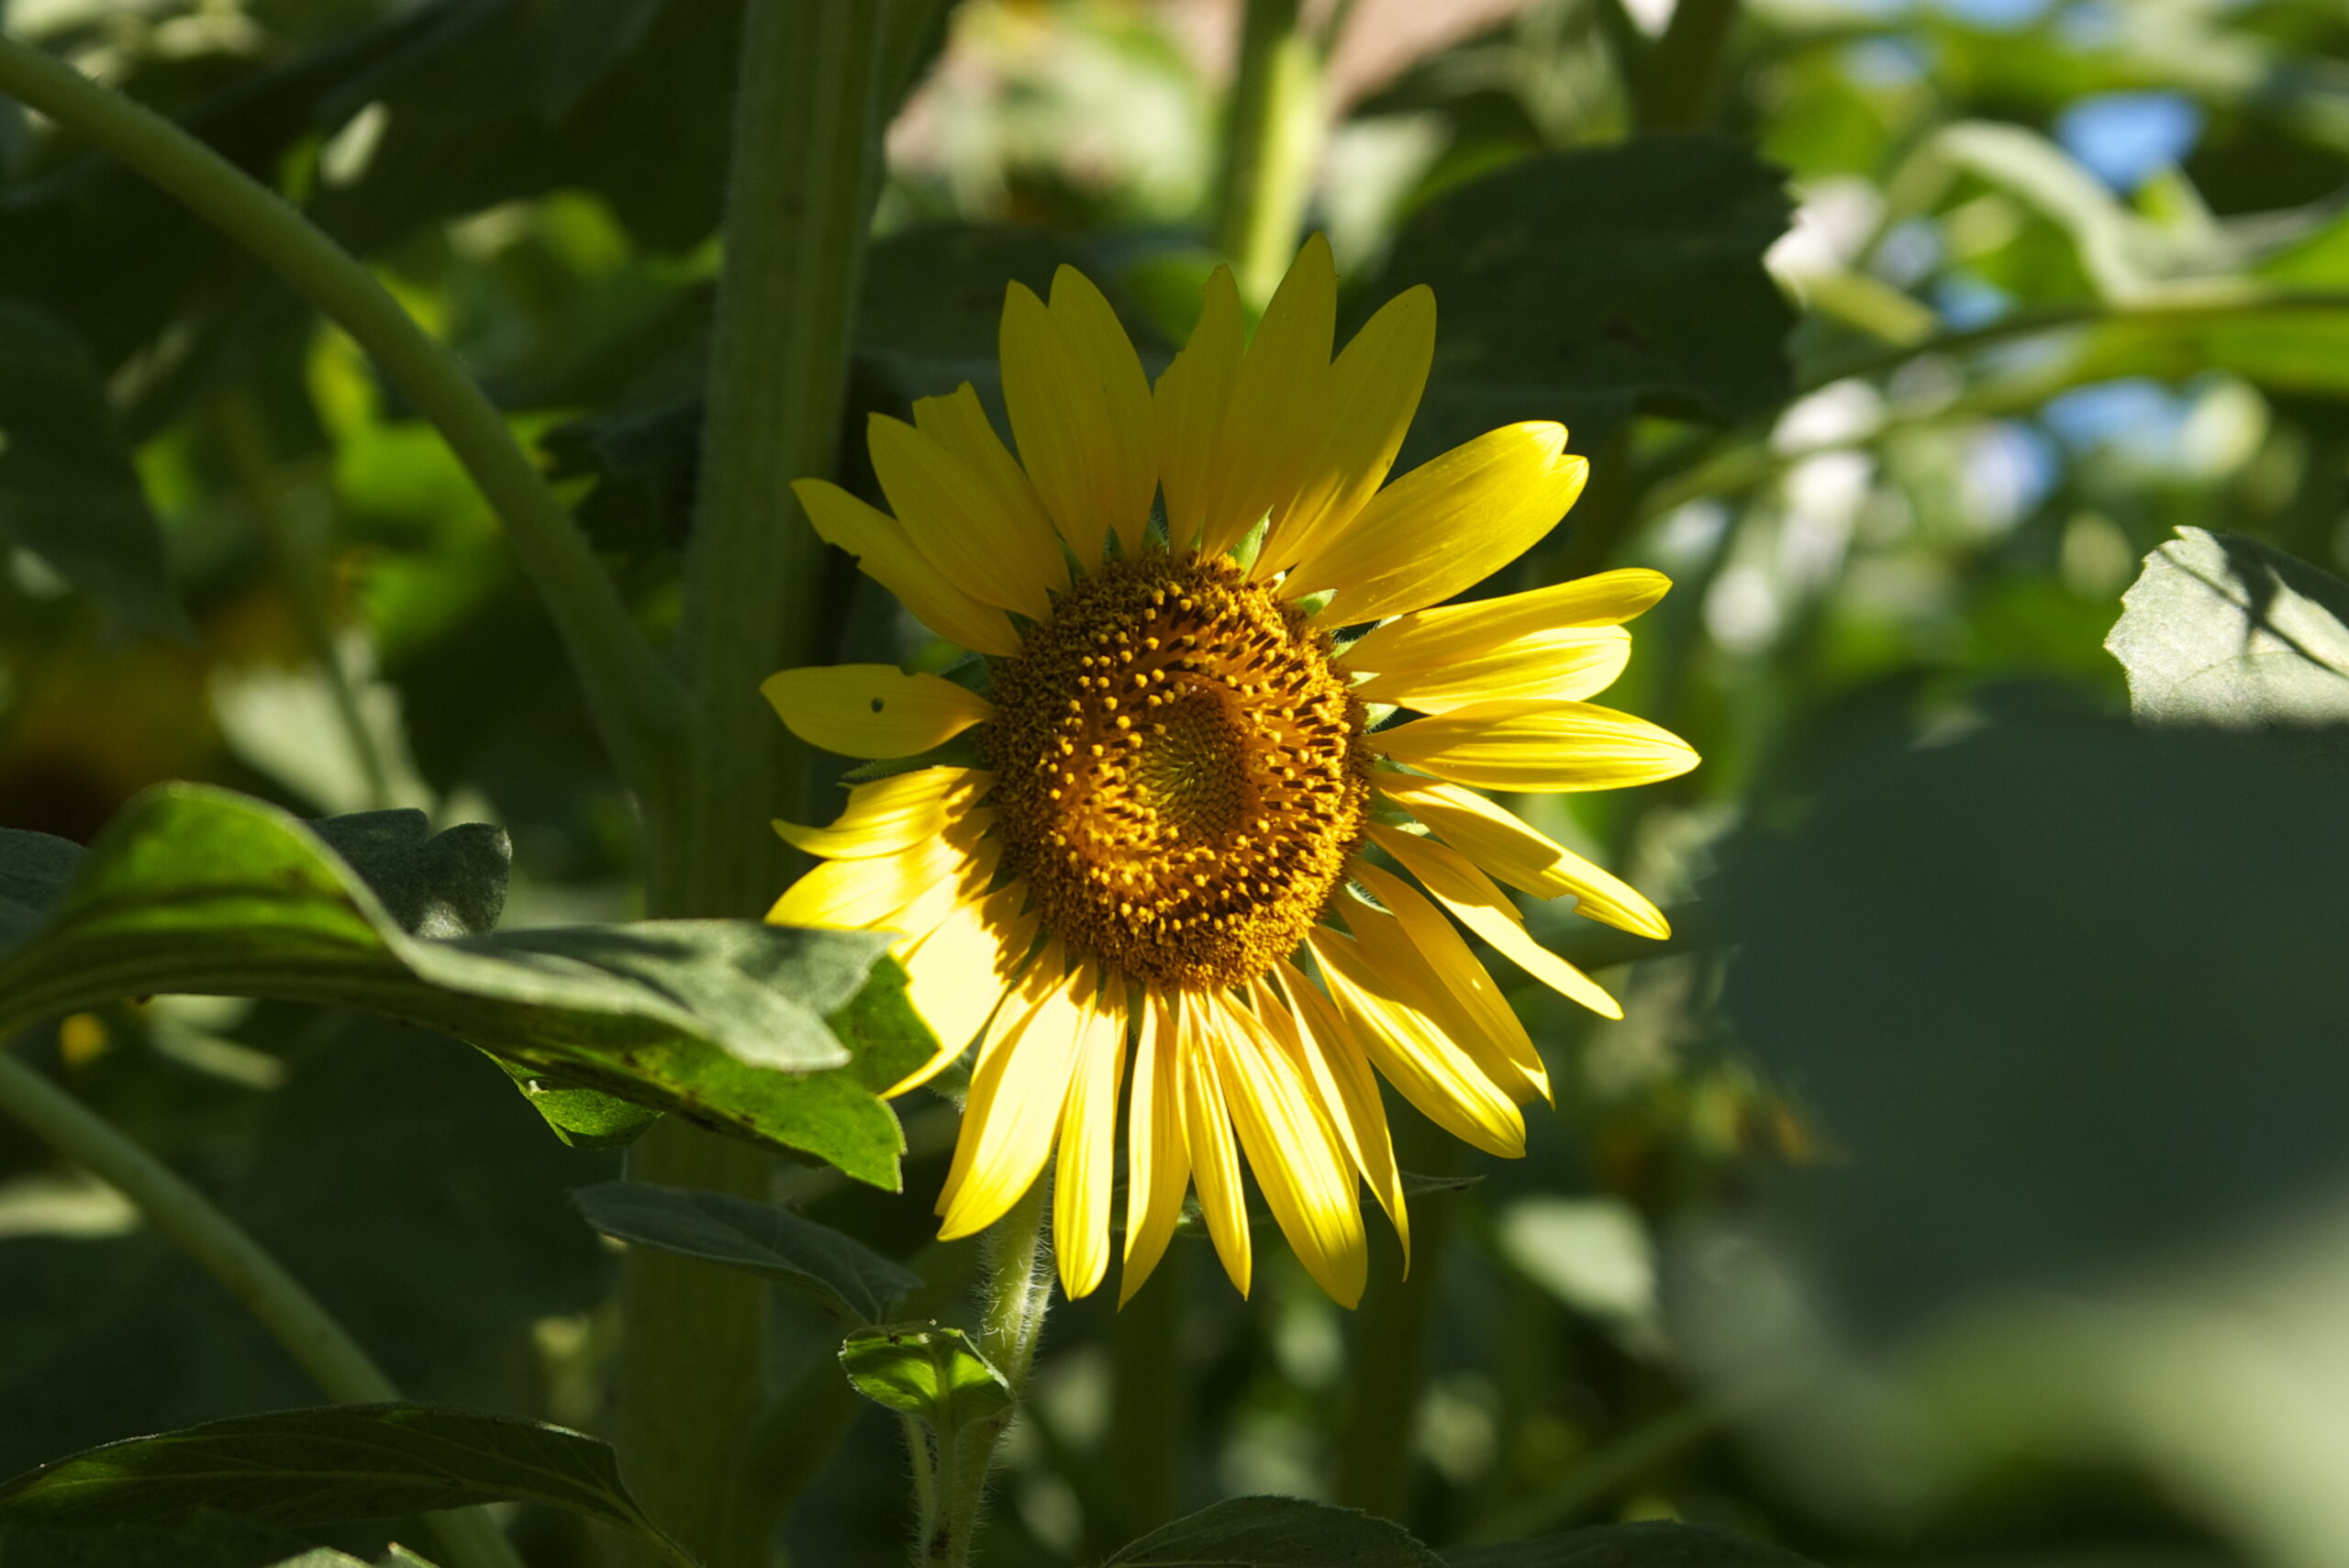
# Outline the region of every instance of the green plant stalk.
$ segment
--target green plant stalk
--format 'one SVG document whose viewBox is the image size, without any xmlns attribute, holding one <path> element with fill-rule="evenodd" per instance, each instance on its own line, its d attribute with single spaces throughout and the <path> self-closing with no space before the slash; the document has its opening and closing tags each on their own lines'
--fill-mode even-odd
<svg viewBox="0 0 2349 1568">
<path fill-rule="evenodd" d="M 1044 1224 L 1051 1182 L 1042 1175 L 988 1234 L 988 1258 L 978 1349 L 1008 1383 L 1014 1401 L 1003 1413 L 972 1423 L 954 1434 L 940 1433 L 935 1444 L 937 1522 L 920 1540 L 919 1561 L 928 1568 L 967 1568 L 990 1466 L 997 1445 L 1017 1415 L 1046 1316 L 1052 1283 Z"/>
<path fill-rule="evenodd" d="M 173 1171 L 23 1062 L 0 1049 L 0 1107 L 123 1194 L 155 1228 L 184 1251 L 249 1311 L 331 1400 L 366 1405 L 399 1400 L 403 1396 L 344 1328 L 261 1245 Z M 451 1568 L 523 1568 L 520 1558 L 485 1510 L 472 1508 L 431 1515 L 429 1520 Z M 2 1041 L 20 1029 L 22 1019 L 0 1029 Z"/>
<path fill-rule="evenodd" d="M 1312 40 L 1299 27 L 1299 0 L 1247 0 L 1226 128 L 1215 224 L 1216 244 L 1233 261 L 1242 298 L 1260 308 L 1277 286 L 1295 252 L 1325 130 L 1321 58 Z"/>
<path fill-rule="evenodd" d="M 1410 1273 L 1399 1282 L 1383 1271 L 1397 1253 L 1382 1237 L 1374 1252 L 1373 1284 L 1359 1313 L 1347 1384 L 1353 1396 L 1340 1443 L 1337 1502 L 1399 1521 L 1406 1509 L 1417 1414 L 1443 1257 L 1453 1221 L 1453 1204 L 1439 1199 L 1414 1206 Z M 1395 1126 L 1397 1159 L 1408 1168 L 1440 1177 L 1453 1174 L 1459 1164 L 1459 1144 L 1414 1116 L 1398 1119 Z"/>
<path fill-rule="evenodd" d="M 1111 1333 L 1111 1421 L 1108 1438 L 1108 1473 L 1113 1478 L 1114 1518 L 1107 1521 L 1117 1541 L 1133 1539 L 1174 1519 L 1187 1410 L 1187 1377 L 1181 1345 L 1192 1248 L 1177 1245 L 1167 1249 L 1146 1285 L 1119 1313 Z"/>
<path fill-rule="evenodd" d="M 787 488 L 791 480 L 831 473 L 869 217 L 879 169 L 881 76 L 903 68 L 905 0 L 763 0 L 746 8 L 696 524 L 686 563 L 681 744 L 673 786 L 649 801 L 648 906 L 656 916 L 756 916 L 782 891 L 789 866 L 768 820 L 803 806 L 807 757 L 760 698 L 759 684 L 778 668 L 819 662 L 823 548 Z M 715 1555 L 744 1512 L 729 1500 L 737 1448 L 755 1420 L 763 1353 L 764 1290 L 756 1279 L 641 1248 L 624 1265 L 619 1398 L 621 1452 L 645 1507 L 695 1551 Z M 629 1151 L 632 1179 L 765 1197 L 772 1162 L 760 1151 L 672 1120 L 655 1128 Z"/>
<path fill-rule="evenodd" d="M 0 90 L 116 156 L 204 217 L 278 273 L 373 356 L 389 380 L 440 433 L 504 523 L 517 555 L 557 626 L 601 737 L 630 785 L 650 795 L 665 775 L 677 706 L 677 683 L 635 624 L 589 544 L 486 397 L 447 348 L 428 335 L 364 267 L 281 198 L 170 122 L 25 44 L 0 35 Z"/>
<path fill-rule="evenodd" d="M 1640 128 L 1646 130 L 1687 130 L 1698 128 L 1710 119 L 1718 95 L 1728 39 L 1738 13 L 1738 0 L 1679 0 L 1664 32 L 1641 65 L 1639 89 L 1633 95 Z"/>
</svg>

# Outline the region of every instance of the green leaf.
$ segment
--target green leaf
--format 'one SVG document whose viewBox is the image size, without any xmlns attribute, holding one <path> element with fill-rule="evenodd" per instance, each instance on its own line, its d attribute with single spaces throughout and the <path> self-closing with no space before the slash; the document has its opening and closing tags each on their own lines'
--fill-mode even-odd
<svg viewBox="0 0 2349 1568">
<path fill-rule="evenodd" d="M 1464 1549 L 1443 1554 L 1448 1568 L 1798 1568 L 1809 1560 L 1761 1541 L 1719 1528 L 1668 1521 L 1645 1521 L 1570 1530 L 1527 1540 Z"/>
<path fill-rule="evenodd" d="M 932 1322 L 876 1327 L 852 1331 L 840 1350 L 841 1363 L 856 1389 L 892 1410 L 923 1418 L 938 1432 L 951 1435 L 969 1424 L 1009 1409 L 1014 1398 L 1008 1382 L 963 1331 Z"/>
<path fill-rule="evenodd" d="M 526 1099 L 564 1143 L 584 1150 L 626 1148 L 640 1137 L 663 1114 L 657 1109 L 521 1068 L 513 1062 L 498 1061 Z"/>
<path fill-rule="evenodd" d="M 878 1321 L 922 1283 L 918 1276 L 842 1233 L 781 1208 L 729 1194 L 619 1181 L 580 1189 L 573 1197 L 589 1225 L 607 1236 L 763 1274 L 848 1318 L 867 1324 Z"/>
<path fill-rule="evenodd" d="M 2123 596 L 2124 611 L 2105 643 L 2127 672 L 2132 711 L 2144 719 L 2240 728 L 2288 724 L 2349 724 L 2349 584 L 2255 539 L 2187 528 L 2147 557 L 2141 576 Z"/>
<path fill-rule="evenodd" d="M 1433 287 L 1441 318 L 1434 367 L 1406 462 L 1515 420 L 1559 419 L 1571 428 L 1573 450 L 1592 452 L 1636 410 L 1736 418 L 1769 410 L 1791 395 L 1791 373 L 1783 344 L 1794 317 L 1761 259 L 1789 221 L 1782 172 L 1758 161 L 1742 141 L 1690 135 L 1529 158 L 1435 197 L 1404 226 L 1386 266 L 1363 296 L 1377 305 L 1416 284 Z"/>
<path fill-rule="evenodd" d="M 169 575 L 161 531 L 111 413 L 102 373 L 79 338 L 50 313 L 23 301 L 0 299 L 0 541 L 31 550 L 76 588 L 105 604 L 134 629 L 184 634 L 188 626 Z"/>
<path fill-rule="evenodd" d="M 207 1508 L 184 1527 L 169 1529 L 143 1527 L 12 1529 L 0 1535 L 0 1568 L 366 1568 L 367 1559 L 344 1551 L 309 1544 L 300 1533 L 271 1529 Z M 422 1560 L 395 1547 L 379 1561 L 395 1568 L 432 1568 Z"/>
<path fill-rule="evenodd" d="M 2339 1135 L 2349 1075 L 2339 1020 L 2349 1016 L 2349 967 L 2340 956 L 2340 889 L 2349 885 L 2349 825 L 2338 778 L 2263 737 L 2071 718 L 1992 725 L 1965 739 L 1847 763 L 1791 836 L 1724 856 L 1725 1015 L 1778 1083 L 1800 1085 L 1804 1116 L 1835 1157 L 1768 1182 L 1772 1232 L 1798 1253 L 1843 1326 L 1878 1344 L 1991 1293 L 2089 1291 L 2221 1239 L 2236 1240 L 2349 1190 L 2349 1147 Z"/>
<path fill-rule="evenodd" d="M 0 1526 L 180 1526 L 209 1508 L 266 1525 L 300 1526 L 375 1518 L 496 1502 L 534 1502 L 578 1512 L 662 1540 L 628 1494 L 608 1445 L 573 1431 L 519 1418 L 415 1403 L 329 1407 L 242 1417 L 105 1445 L 44 1465 L 0 1485 Z"/>
<path fill-rule="evenodd" d="M 522 1067 L 755 1140 L 829 1159 L 859 1178 L 894 1188 L 902 1140 L 893 1113 L 875 1095 L 918 1046 L 889 1031 L 891 972 L 867 983 L 885 938 L 868 933 L 799 931 L 748 922 L 682 921 L 517 931 L 430 941 L 406 937 L 347 867 L 295 820 L 263 804 L 203 786 L 171 784 L 143 794 L 109 827 L 42 926 L 0 960 L 0 995 L 34 1016 L 152 993 L 236 995 L 323 1002 L 371 1010 L 450 1033 Z M 874 1060 L 852 1061 L 823 1019 L 845 1006 Z"/>
<path fill-rule="evenodd" d="M 1444 1568 L 1443 1560 L 1396 1524 L 1361 1512 L 1290 1496 L 1253 1496 L 1223 1501 L 1160 1528 L 1128 1544 L 1107 1560 L 1102 1568 Z"/>
<path fill-rule="evenodd" d="M 483 935 L 493 929 L 503 911 L 513 853 L 505 829 L 487 824 L 462 824 L 433 835 L 424 811 L 394 808 L 312 820 L 304 824 L 356 872 L 403 930 L 428 938 Z"/>
</svg>

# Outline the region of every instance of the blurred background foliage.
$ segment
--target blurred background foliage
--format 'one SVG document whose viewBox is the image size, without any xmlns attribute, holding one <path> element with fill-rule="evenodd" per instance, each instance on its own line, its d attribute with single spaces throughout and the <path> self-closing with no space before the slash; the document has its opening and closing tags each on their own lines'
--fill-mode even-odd
<svg viewBox="0 0 2349 1568">
<path fill-rule="evenodd" d="M 2343 798 L 2321 755 L 2128 729 L 2123 668 L 2103 647 L 2141 559 L 2187 525 L 2248 536 L 2331 573 L 2349 569 L 2349 25 L 2337 0 L 1338 0 L 1310 131 L 1308 217 L 1335 246 L 1353 319 L 1414 281 L 1438 288 L 1439 363 L 1407 461 L 1504 419 L 1563 417 L 1597 468 L 1590 495 L 1508 586 L 1631 563 L 1675 577 L 1612 702 L 1690 737 L 1707 765 L 1669 786 L 1526 809 L 1675 908 L 1675 943 L 1614 973 L 1630 1020 L 1608 1026 L 1518 994 L 1562 1092 L 1519 1163 L 1405 1141 L 1407 1167 L 1475 1183 L 1423 1195 L 1415 1267 L 1349 1318 L 1282 1258 L 1243 1303 L 1193 1248 L 1122 1318 L 1097 1297 L 1055 1317 L 985 1551 L 993 1562 L 1079 1563 L 1214 1496 L 1278 1490 L 1380 1507 L 1444 1548 L 1625 1518 L 1720 1523 L 1831 1563 L 2349 1563 L 2337 1482 L 2349 1462 L 2349 1260 L 2341 1237 Z M 86 840 L 138 789 L 166 777 L 219 782 L 317 816 L 401 804 L 512 833 L 511 927 L 636 913 L 637 831 L 548 627 L 462 471 L 346 341 L 192 216 L 0 106 L 0 823 Z M 713 0 L 8 0 L 6 26 L 169 115 L 296 200 L 452 344 L 562 481 L 640 618 L 671 624 L 694 481 L 737 12 Z M 488 1061 L 314 1008 L 166 998 L 67 1019 L 16 1048 L 221 1196 L 417 1395 L 597 1425 L 612 1332 L 611 1260 L 564 1202 L 615 1162 L 558 1145 Z M 1239 7 L 1226 0 L 960 0 L 895 123 L 854 363 L 850 424 L 969 378 L 989 395 L 1002 287 L 1074 261 L 1108 287 L 1154 369 L 1187 330 L 1206 270 Z M 0 1126 L 0 1473 L 97 1440 L 306 1398 L 291 1364 L 113 1195 Z M 794 1562 L 894 1561 L 906 1491 L 896 1425 L 830 1393 L 766 1460 L 852 1423 L 787 1525 Z M 920 1095 L 903 1199 L 795 1170 L 777 1194 L 902 1257 L 924 1244 L 953 1112 Z M 836 557 L 830 628 L 842 656 L 920 660 L 928 637 Z M 778 1304 L 778 1390 L 822 1351 L 823 1332 Z M 550 1516 L 526 1544 L 543 1565 L 589 1562 L 584 1538 Z M 1545 934 L 1596 963 L 1633 956 L 1553 914 Z M 81 1559 L 31 1538 L 0 1547 L 6 1568 Z M 1718 60 L 1685 47 L 1707 17 L 1726 28 Z"/>
</svg>

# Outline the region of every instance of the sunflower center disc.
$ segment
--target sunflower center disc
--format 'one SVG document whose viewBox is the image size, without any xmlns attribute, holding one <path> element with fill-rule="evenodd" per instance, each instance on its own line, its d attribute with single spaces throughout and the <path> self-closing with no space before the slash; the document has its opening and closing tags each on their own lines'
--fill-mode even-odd
<svg viewBox="0 0 2349 1568">
<path fill-rule="evenodd" d="M 1152 554 L 1110 562 L 1080 580 L 995 674 L 996 717 L 985 740 L 1008 870 L 1028 879 L 1047 930 L 1138 979 L 1191 988 L 1232 985 L 1255 978 L 1294 950 L 1328 902 L 1363 835 L 1368 794 L 1363 706 L 1330 666 L 1328 638 L 1223 559 L 1178 561 Z"/>
</svg>

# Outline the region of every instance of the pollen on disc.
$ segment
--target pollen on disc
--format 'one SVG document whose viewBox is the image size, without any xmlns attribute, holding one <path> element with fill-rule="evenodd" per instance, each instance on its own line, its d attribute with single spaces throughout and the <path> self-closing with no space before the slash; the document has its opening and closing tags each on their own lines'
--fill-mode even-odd
<svg viewBox="0 0 2349 1568">
<path fill-rule="evenodd" d="M 1080 581 L 995 675 L 996 718 L 985 737 L 1008 870 L 1026 878 L 1046 927 L 1072 949 L 1097 956 L 1140 980 L 1188 987 L 1240 984 L 1293 951 L 1334 894 L 1364 830 L 1369 794 L 1364 707 L 1330 667 L 1328 637 L 1222 558 L 1179 560 L 1154 554 L 1111 562 Z"/>
</svg>

